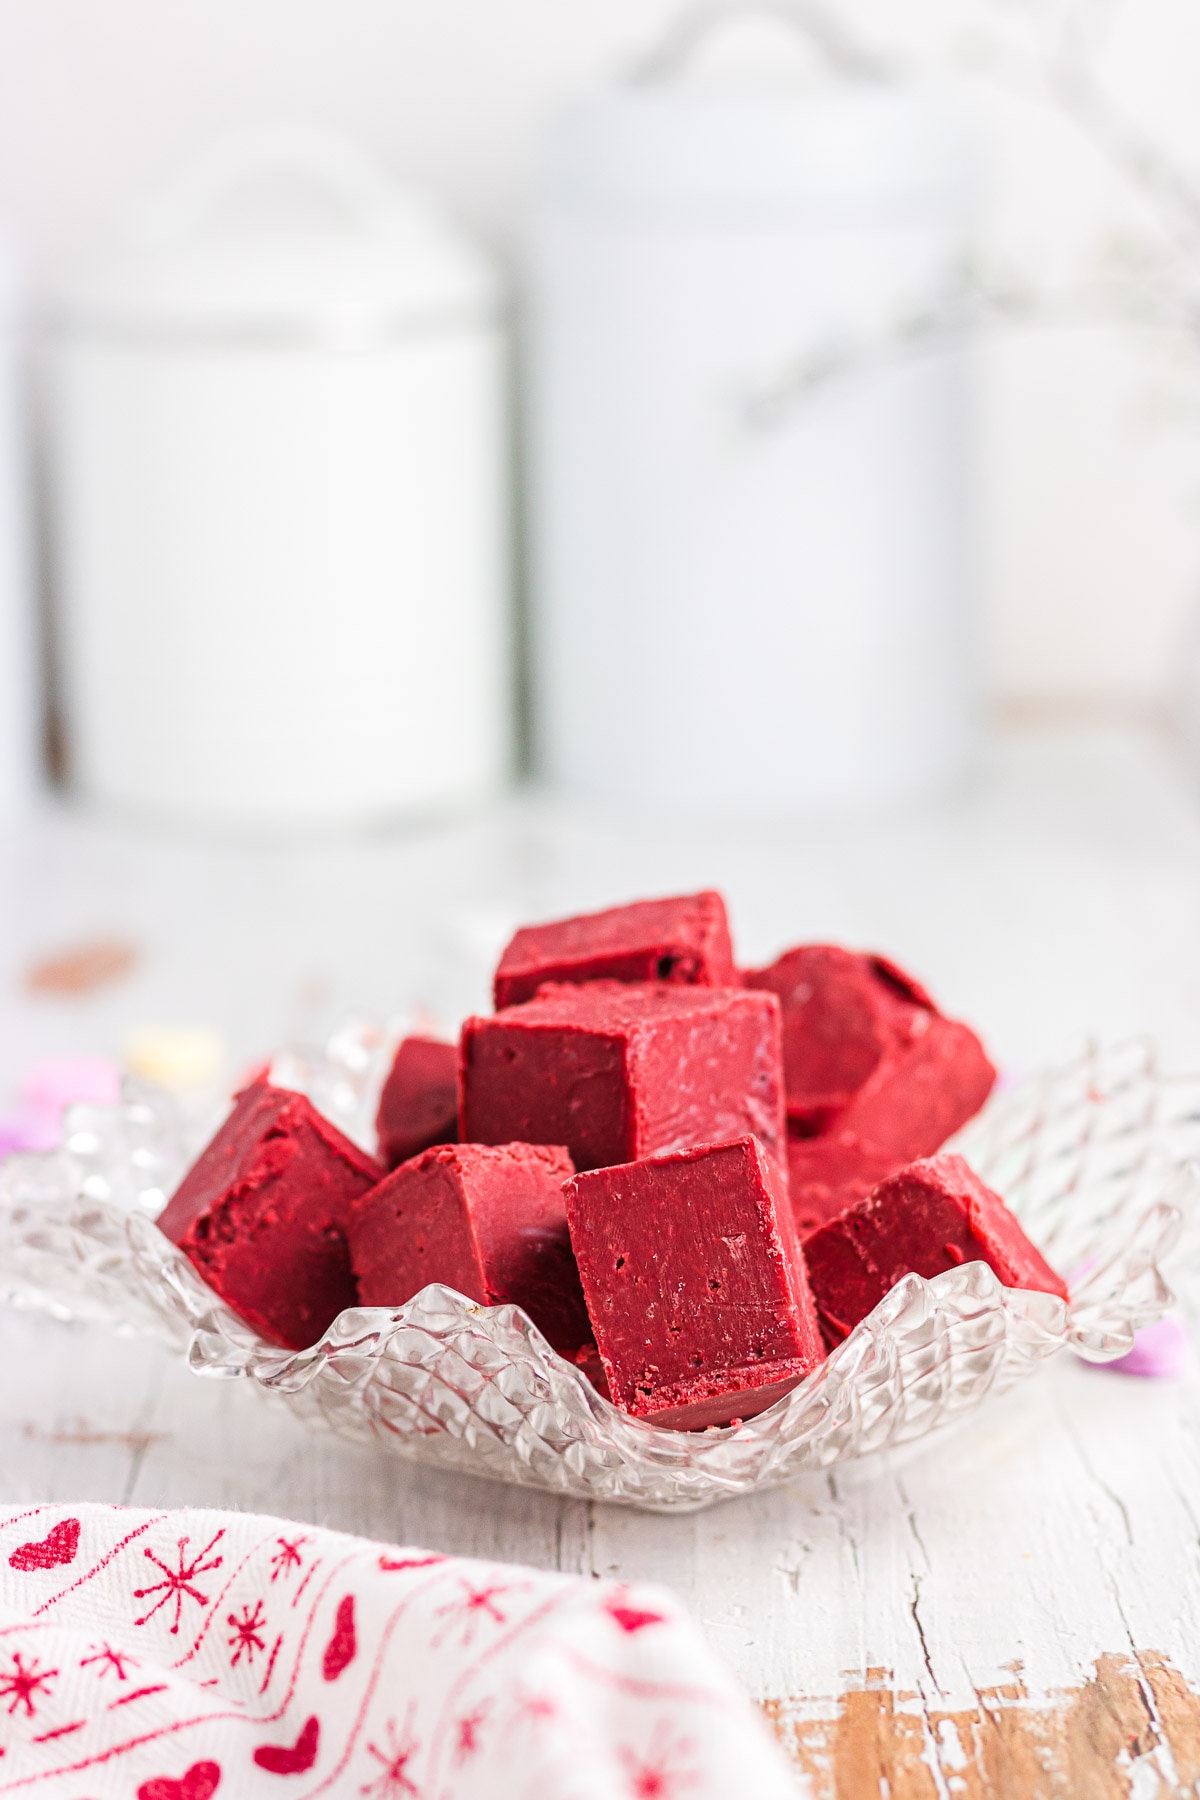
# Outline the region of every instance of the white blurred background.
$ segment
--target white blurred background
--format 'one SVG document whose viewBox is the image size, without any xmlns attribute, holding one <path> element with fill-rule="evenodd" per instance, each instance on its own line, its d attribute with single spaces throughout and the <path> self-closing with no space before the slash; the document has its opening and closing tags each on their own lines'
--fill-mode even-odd
<svg viewBox="0 0 1200 1800">
<path fill-rule="evenodd" d="M 0 216 L 29 257 L 36 283 L 81 252 L 134 192 L 219 128 L 267 117 L 306 117 L 341 127 L 376 149 L 394 171 L 429 186 L 489 243 L 507 251 L 518 225 L 532 147 L 554 106 L 640 54 L 677 10 L 674 0 L 437 0 L 174 0 L 0 0 Z M 1200 584 L 1200 455 L 1195 354 L 1174 337 L 1102 322 L 995 332 L 984 350 L 980 422 L 985 587 L 991 692 L 1009 710 L 1152 713 L 1169 701 L 1183 625 Z M 906 61 L 957 72 L 986 131 L 995 160 L 983 242 L 999 267 L 1072 290 L 1110 269 L 1135 238 L 1155 239 L 1155 212 L 1094 141 L 1038 90 L 1056 58 L 1090 57 L 1138 128 L 1200 165 L 1200 117 L 1195 106 L 1200 14 L 1183 0 L 979 3 L 975 0 L 840 0 L 838 14 L 865 39 Z"/>
</svg>

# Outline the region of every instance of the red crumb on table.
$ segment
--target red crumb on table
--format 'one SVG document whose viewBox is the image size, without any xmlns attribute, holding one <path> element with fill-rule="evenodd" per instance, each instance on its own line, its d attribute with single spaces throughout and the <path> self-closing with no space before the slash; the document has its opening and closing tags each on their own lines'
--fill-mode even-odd
<svg viewBox="0 0 1200 1800">
<path fill-rule="evenodd" d="M 415 1035 L 403 1040 L 398 1046 L 381 1095 L 376 1121 L 380 1160 L 391 1169 L 432 1145 L 454 1142 L 457 1136 L 457 1045 Z"/>
<path fill-rule="evenodd" d="M 824 1352 L 799 1245 L 763 1149 L 751 1136 L 577 1175 L 565 1188 L 571 1237 L 601 1358 L 614 1402 L 632 1415 L 674 1428 L 697 1429 L 752 1417 L 792 1388 L 823 1360 Z"/>
<path fill-rule="evenodd" d="M 494 977 L 494 1004 L 498 1010 L 532 998 L 544 983 L 583 983 L 599 979 L 641 982 L 652 980 L 717 987 L 732 987 L 738 983 L 724 902 L 719 892 L 707 891 L 693 895 L 640 902 L 518 930 L 504 951 Z"/>
<path fill-rule="evenodd" d="M 907 1273 L 915 1273 L 927 1279 L 970 1261 L 985 1261 L 1005 1286 L 1043 1291 L 1067 1299 L 1067 1286 L 1033 1245 L 1001 1198 L 984 1185 L 961 1156 L 941 1155 L 917 1162 L 882 1181 L 873 1193 L 807 1237 L 803 1245 L 809 1278 L 826 1341 L 832 1346 L 841 1341 Z"/>
<path fill-rule="evenodd" d="M 994 1084 L 996 1073 L 976 1035 L 965 1024 L 943 1017 L 923 987 L 885 958 L 826 945 L 808 945 L 791 950 L 767 968 L 745 974 L 747 986 L 777 993 L 783 1010 L 783 1050 L 787 1090 L 791 1203 L 801 1232 L 811 1230 L 862 1197 L 888 1173 L 939 1149 L 949 1136 L 977 1112 Z"/>
<path fill-rule="evenodd" d="M 398 1307 L 431 1282 L 439 1282 L 484 1305 L 515 1304 L 522 1307 L 558 1352 L 573 1360 L 592 1338 L 568 1233 L 563 1184 L 575 1171 L 567 1152 L 559 1147 L 514 1143 L 496 1146 L 465 1144 L 436 1146 L 405 1163 L 353 1205 L 348 1226 L 353 1268 L 362 1305 Z"/>
<path fill-rule="evenodd" d="M 774 994 L 654 983 L 545 986 L 535 999 L 492 1016 L 468 1019 L 463 1027 L 460 1061 L 462 1139 L 482 1143 L 565 1143 L 578 1170 L 630 1162 L 667 1150 L 754 1134 L 772 1156 L 782 1157 L 785 1142 L 779 1006 Z"/>
<path fill-rule="evenodd" d="M 158 1220 L 159 1228 L 186 1253 L 206 1281 L 247 1323 L 269 1339 L 299 1350 L 317 1341 L 340 1311 L 357 1303 L 344 1228 L 352 1201 L 380 1181 L 385 1171 L 324 1118 L 302 1094 L 258 1081 L 239 1095 L 231 1114 L 186 1176 Z"/>
</svg>

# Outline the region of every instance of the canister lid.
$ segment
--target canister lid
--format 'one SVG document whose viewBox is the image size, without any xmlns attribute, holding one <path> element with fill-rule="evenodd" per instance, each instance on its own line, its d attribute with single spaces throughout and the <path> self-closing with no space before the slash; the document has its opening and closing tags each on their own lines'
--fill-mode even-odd
<svg viewBox="0 0 1200 1800">
<path fill-rule="evenodd" d="M 955 206 L 968 202 L 976 187 L 972 137 L 962 116 L 942 91 L 886 82 L 825 79 L 790 90 L 720 91 L 676 81 L 615 87 L 579 102 L 558 119 L 545 146 L 536 182 L 540 199 L 552 206 L 701 220 L 791 216 L 837 220 Z"/>
<path fill-rule="evenodd" d="M 396 333 L 460 326 L 493 314 L 499 301 L 498 281 L 490 262 L 430 201 L 395 183 L 367 153 L 335 134 L 287 128 L 241 133 L 225 138 L 188 165 L 176 179 L 126 218 L 107 244 L 57 285 L 51 302 L 54 321 L 65 331 L 124 335 L 307 342 L 329 347 L 359 348 Z"/>
</svg>

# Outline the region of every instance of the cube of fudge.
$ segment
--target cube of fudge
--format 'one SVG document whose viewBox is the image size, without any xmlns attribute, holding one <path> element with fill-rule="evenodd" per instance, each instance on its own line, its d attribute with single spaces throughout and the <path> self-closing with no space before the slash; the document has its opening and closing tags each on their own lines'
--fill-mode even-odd
<svg viewBox="0 0 1200 1800">
<path fill-rule="evenodd" d="M 160 1229 L 187 1255 L 207 1282 L 235 1312 L 263 1336 L 295 1350 L 317 1342 L 339 1312 L 357 1303 L 345 1230 L 351 1203 L 381 1180 L 385 1170 L 318 1113 L 306 1096 L 258 1079 L 238 1095 L 233 1111 L 185 1177 L 157 1221 Z"/>
<path fill-rule="evenodd" d="M 405 1163 L 354 1204 L 348 1225 L 352 1264 L 362 1305 L 398 1307 L 431 1282 L 439 1282 L 486 1306 L 513 1303 L 523 1308 L 557 1351 L 573 1360 L 592 1338 L 568 1233 L 563 1185 L 575 1170 L 564 1148 L 517 1143 L 492 1146 L 466 1143 L 433 1147 Z"/>
<path fill-rule="evenodd" d="M 640 902 L 518 930 L 504 951 L 494 977 L 494 1004 L 498 1010 L 532 998 L 545 983 L 582 983 L 600 979 L 640 982 L 653 979 L 719 988 L 738 985 L 724 902 L 719 892 L 706 891 L 694 895 Z"/>
<path fill-rule="evenodd" d="M 994 1084 L 995 1072 L 978 1038 L 965 1024 L 945 1018 L 922 987 L 888 960 L 823 944 L 794 948 L 768 968 L 745 974 L 746 985 L 775 992 L 781 999 L 790 1145 L 790 1183 L 797 1222 L 802 1230 L 835 1215 L 886 1174 L 935 1151 L 980 1108 Z"/>
<path fill-rule="evenodd" d="M 853 1134 L 835 1131 L 813 1138 L 796 1135 L 789 1126 L 787 1158 L 789 1175 L 789 1199 L 796 1227 L 803 1242 L 809 1233 L 871 1193 L 882 1180 L 904 1165 L 904 1159 L 858 1140 Z"/>
<path fill-rule="evenodd" d="M 578 1170 L 631 1162 L 659 1152 L 751 1134 L 759 1138 L 770 1155 L 782 1160 L 785 1146 L 779 1004 L 773 993 L 649 983 L 544 986 L 536 998 L 491 1016 L 467 1019 L 463 1029 L 460 1060 L 461 1136 L 466 1141 L 495 1144 L 516 1141 L 566 1145 Z"/>
<path fill-rule="evenodd" d="M 910 1272 L 929 1278 L 969 1261 L 985 1261 L 1005 1286 L 1043 1291 L 1067 1299 L 1067 1286 L 1036 1249 L 1000 1197 L 984 1185 L 961 1156 L 943 1155 L 918 1161 L 885 1179 L 872 1193 L 809 1236 L 803 1245 L 810 1283 L 826 1341 L 831 1347 L 842 1341 L 900 1279 Z"/>
<path fill-rule="evenodd" d="M 380 1159 L 391 1169 L 432 1145 L 456 1141 L 457 1132 L 457 1045 L 415 1035 L 404 1039 L 398 1046 L 380 1097 L 376 1123 Z"/>
<path fill-rule="evenodd" d="M 792 1388 L 823 1360 L 824 1353 L 801 1252 L 785 1199 L 775 1188 L 769 1164 L 755 1138 L 745 1136 L 733 1142 L 700 1146 L 578 1175 L 566 1185 L 568 1221 L 590 1316 L 613 1402 L 634 1416 L 678 1429 L 700 1429 L 754 1416 Z"/>
</svg>

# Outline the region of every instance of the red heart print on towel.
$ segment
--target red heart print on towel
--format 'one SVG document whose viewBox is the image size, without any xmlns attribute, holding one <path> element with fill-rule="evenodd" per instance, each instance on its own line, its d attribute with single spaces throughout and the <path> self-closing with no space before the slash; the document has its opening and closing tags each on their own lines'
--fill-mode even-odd
<svg viewBox="0 0 1200 1800">
<path fill-rule="evenodd" d="M 79 1519 L 71 1518 L 58 1523 L 43 1540 L 27 1543 L 14 1550 L 9 1557 L 9 1563 L 12 1568 L 22 1571 L 42 1570 L 68 1565 L 75 1559 L 81 1530 Z"/>
<path fill-rule="evenodd" d="M 319 1720 L 313 1715 L 305 1723 L 294 1745 L 290 1746 L 261 1746 L 254 1751 L 254 1761 L 261 1768 L 280 1775 L 298 1774 L 308 1771 L 316 1761 L 319 1739 Z M 142 1795 L 138 1800 L 146 1800 Z"/>
<path fill-rule="evenodd" d="M 355 1624 L 355 1603 L 352 1595 L 347 1595 L 341 1601 L 337 1609 L 334 1631 L 325 1649 L 322 1666 L 324 1678 L 328 1682 L 335 1681 L 355 1657 L 357 1647 Z"/>
<path fill-rule="evenodd" d="M 664 1622 L 663 1615 L 655 1612 L 637 1609 L 614 1600 L 608 1604 L 606 1610 L 623 1631 L 632 1634 L 647 1626 Z"/>
<path fill-rule="evenodd" d="M 137 1800 L 210 1800 L 220 1783 L 221 1771 L 217 1762 L 203 1761 L 191 1766 L 181 1778 L 162 1777 L 154 1778 L 142 1784 L 137 1791 Z"/>
</svg>

